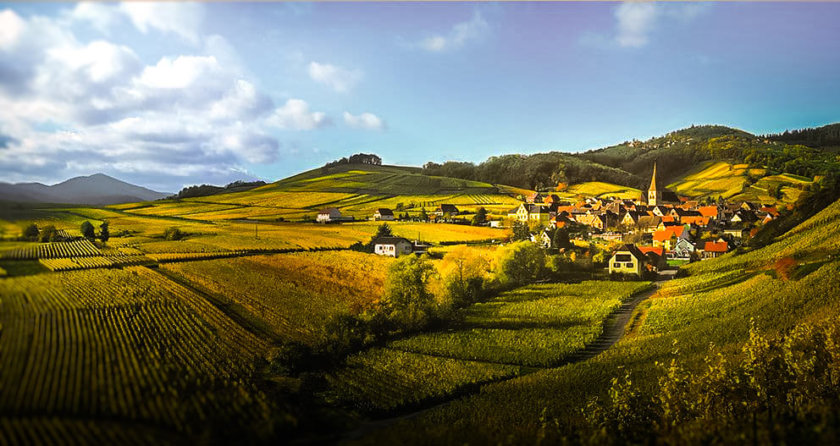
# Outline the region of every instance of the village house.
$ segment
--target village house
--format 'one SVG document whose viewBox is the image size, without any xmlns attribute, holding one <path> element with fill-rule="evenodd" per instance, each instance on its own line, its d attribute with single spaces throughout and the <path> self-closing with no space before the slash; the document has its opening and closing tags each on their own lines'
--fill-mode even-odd
<svg viewBox="0 0 840 446">
<path fill-rule="evenodd" d="M 550 249 L 552 242 L 551 237 L 548 230 L 544 230 L 537 234 L 532 234 L 530 238 L 532 242 L 533 242 L 545 249 Z"/>
<path fill-rule="evenodd" d="M 680 238 L 674 245 L 672 249 L 672 253 L 674 258 L 681 259 L 690 259 L 692 254 L 694 253 L 696 249 L 694 244 L 689 241 L 690 240 Z"/>
<path fill-rule="evenodd" d="M 331 222 L 340 221 L 342 218 L 341 212 L 337 208 L 331 207 L 320 210 L 317 215 L 316 220 L 319 223 L 327 223 Z"/>
<path fill-rule="evenodd" d="M 705 242 L 703 250 L 703 259 L 715 258 L 721 256 L 725 254 L 729 251 L 729 246 L 727 242 L 723 240 L 719 240 L 714 242 L 710 241 Z"/>
<path fill-rule="evenodd" d="M 668 266 L 665 256 L 666 253 L 663 247 L 655 248 L 657 247 L 638 247 L 639 251 L 643 253 L 647 258 L 646 266 L 649 271 L 657 272 L 666 269 Z"/>
<path fill-rule="evenodd" d="M 451 204 L 440 204 L 434 213 L 437 217 L 455 216 L 459 215 L 459 210 L 455 205 Z"/>
<path fill-rule="evenodd" d="M 401 237 L 378 237 L 374 242 L 374 253 L 378 255 L 397 257 L 401 255 L 411 254 L 413 251 L 413 244 L 408 240 Z"/>
<path fill-rule="evenodd" d="M 627 274 L 634 275 L 641 277 L 643 273 L 647 259 L 645 255 L 634 245 L 629 244 L 625 244 L 613 254 L 609 261 L 609 273 Z"/>
<path fill-rule="evenodd" d="M 395 219 L 392 210 L 385 208 L 380 208 L 375 211 L 374 216 L 374 221 L 392 221 Z"/>
</svg>

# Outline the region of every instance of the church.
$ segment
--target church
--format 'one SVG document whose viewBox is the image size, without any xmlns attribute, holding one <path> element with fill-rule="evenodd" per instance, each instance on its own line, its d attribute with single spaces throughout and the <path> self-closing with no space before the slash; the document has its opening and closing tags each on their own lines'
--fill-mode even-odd
<svg viewBox="0 0 840 446">
<path fill-rule="evenodd" d="M 648 190 L 647 201 L 648 206 L 657 206 L 662 204 L 662 194 L 658 189 L 656 183 L 656 162 L 654 162 L 653 172 L 651 182 Z"/>
</svg>

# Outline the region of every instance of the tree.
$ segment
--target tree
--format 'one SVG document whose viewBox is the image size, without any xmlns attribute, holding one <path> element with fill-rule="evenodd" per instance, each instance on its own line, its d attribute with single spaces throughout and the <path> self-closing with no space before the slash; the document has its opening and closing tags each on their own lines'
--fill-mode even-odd
<svg viewBox="0 0 840 446">
<path fill-rule="evenodd" d="M 383 223 L 378 227 L 377 232 L 373 239 L 376 239 L 382 237 L 390 237 L 393 235 L 390 227 L 387 223 Z"/>
<path fill-rule="evenodd" d="M 515 221 L 512 226 L 513 236 L 513 241 L 525 241 L 530 240 L 530 232 L 528 226 L 523 222 L 519 221 Z"/>
<path fill-rule="evenodd" d="M 390 267 L 385 286 L 385 291 L 381 303 L 384 311 L 390 319 L 406 330 L 412 330 L 420 328 L 427 323 L 434 310 L 434 297 L 427 288 L 428 281 L 435 275 L 435 267 L 424 258 L 411 255 L 402 257 L 394 262 Z"/>
<path fill-rule="evenodd" d="M 489 271 L 490 263 L 480 250 L 461 245 L 448 252 L 441 262 L 440 269 L 446 291 L 453 305 L 458 307 L 467 305 L 478 300 L 481 294 L 485 278 Z"/>
<path fill-rule="evenodd" d="M 47 225 L 40 231 L 39 241 L 43 243 L 48 242 L 54 242 L 58 240 L 58 232 L 55 227 L 56 226 L 51 225 Z"/>
<path fill-rule="evenodd" d="M 563 249 L 567 250 L 571 248 L 571 243 L 569 238 L 568 233 L 565 228 L 559 228 L 554 231 L 552 242 L 552 249 Z"/>
<path fill-rule="evenodd" d="M 428 222 L 429 220 L 429 218 L 425 208 L 422 208 L 419 216 L 420 220 L 424 222 Z"/>
<path fill-rule="evenodd" d="M 110 237 L 109 230 L 109 226 L 107 222 L 103 222 L 100 226 L 100 239 L 103 243 L 108 241 Z"/>
<path fill-rule="evenodd" d="M 519 285 L 528 283 L 539 278 L 541 275 L 545 266 L 545 256 L 544 251 L 531 242 L 520 241 L 506 246 L 500 249 L 498 253 L 496 264 L 498 277 L 504 282 Z"/>
<path fill-rule="evenodd" d="M 487 219 L 487 212 L 485 208 L 484 207 L 480 207 L 473 218 L 471 223 L 473 226 L 477 226 L 481 225 L 485 223 Z"/>
<path fill-rule="evenodd" d="M 86 221 L 81 224 L 81 230 L 82 236 L 92 241 L 95 237 L 95 233 L 94 226 L 88 221 Z"/>
<path fill-rule="evenodd" d="M 32 223 L 25 227 L 23 231 L 23 238 L 27 240 L 33 241 L 37 241 L 39 236 L 40 232 L 36 224 Z"/>
</svg>

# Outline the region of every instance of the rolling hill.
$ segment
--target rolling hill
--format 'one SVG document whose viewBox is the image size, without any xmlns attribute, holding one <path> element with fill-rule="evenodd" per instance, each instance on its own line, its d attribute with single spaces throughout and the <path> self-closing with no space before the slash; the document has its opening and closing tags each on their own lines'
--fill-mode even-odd
<svg viewBox="0 0 840 446">
<path fill-rule="evenodd" d="M 12 201 L 29 202 L 62 203 L 101 205 L 155 200 L 163 198 L 171 194 L 158 192 L 142 187 L 131 184 L 103 174 L 98 173 L 88 176 L 83 176 L 72 178 L 60 183 L 49 186 L 39 183 L 20 183 L 14 184 L 0 183 L 0 194 Z"/>
</svg>

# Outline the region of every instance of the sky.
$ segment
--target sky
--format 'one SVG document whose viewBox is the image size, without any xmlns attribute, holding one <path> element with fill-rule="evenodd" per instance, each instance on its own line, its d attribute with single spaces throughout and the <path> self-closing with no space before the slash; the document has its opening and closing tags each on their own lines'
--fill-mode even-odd
<svg viewBox="0 0 840 446">
<path fill-rule="evenodd" d="M 168 193 L 193 184 L 223 184 L 244 178 L 274 181 L 354 153 L 377 153 L 386 164 L 411 165 L 452 160 L 478 162 L 496 154 L 591 150 L 632 139 L 642 140 L 695 124 L 723 124 L 759 134 L 840 122 L 840 3 L 146 3 L 0 3 L 0 181 L 55 183 L 75 176 L 101 173 Z"/>
</svg>

